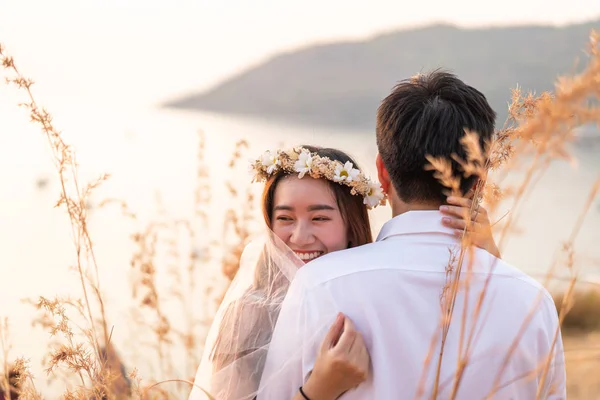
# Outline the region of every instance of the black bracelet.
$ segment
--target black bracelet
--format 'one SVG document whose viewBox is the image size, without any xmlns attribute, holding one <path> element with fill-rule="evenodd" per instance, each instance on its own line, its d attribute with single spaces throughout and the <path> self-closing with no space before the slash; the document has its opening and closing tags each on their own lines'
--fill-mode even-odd
<svg viewBox="0 0 600 400">
<path fill-rule="evenodd" d="M 299 391 L 301 395 L 302 395 L 304 399 L 309 400 L 310 400 L 304 392 L 302 387 L 303 386 L 299 387 Z"/>
</svg>

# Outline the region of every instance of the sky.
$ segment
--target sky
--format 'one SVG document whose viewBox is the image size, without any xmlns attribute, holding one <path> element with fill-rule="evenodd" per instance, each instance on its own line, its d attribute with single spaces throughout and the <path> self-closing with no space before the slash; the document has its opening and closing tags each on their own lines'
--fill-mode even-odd
<svg viewBox="0 0 600 400">
<path fill-rule="evenodd" d="M 24 73 L 38 82 L 37 92 L 49 97 L 93 99 L 131 104 L 154 104 L 180 95 L 205 89 L 250 66 L 261 62 L 279 51 L 306 46 L 313 43 L 337 40 L 358 40 L 380 32 L 444 21 L 467 27 L 529 23 L 562 24 L 600 18 L 600 0 L 506 0 L 490 2 L 458 0 L 403 1 L 393 0 L 297 0 L 195 0 L 110 0 L 94 1 L 72 0 L 0 0 L 0 41 L 14 57 Z"/>
</svg>

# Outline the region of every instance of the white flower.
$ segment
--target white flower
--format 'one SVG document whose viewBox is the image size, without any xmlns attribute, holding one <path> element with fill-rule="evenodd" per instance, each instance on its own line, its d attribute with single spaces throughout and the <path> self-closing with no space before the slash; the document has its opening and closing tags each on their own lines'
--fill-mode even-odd
<svg viewBox="0 0 600 400">
<path fill-rule="evenodd" d="M 358 169 L 353 168 L 353 164 L 348 160 L 344 165 L 338 164 L 335 169 L 335 173 L 333 179 L 336 182 L 351 182 L 357 178 L 360 173 Z"/>
<path fill-rule="evenodd" d="M 300 179 L 304 177 L 304 175 L 310 171 L 312 166 L 312 157 L 309 151 L 303 150 L 299 155 L 298 160 L 294 164 L 294 170 L 299 173 L 299 177 Z"/>
<path fill-rule="evenodd" d="M 363 202 L 367 207 L 372 208 L 376 206 L 380 203 L 384 196 L 383 191 L 379 184 L 375 182 L 371 182 L 369 185 L 369 191 L 365 197 Z"/>
<path fill-rule="evenodd" d="M 277 154 L 274 154 L 270 151 L 266 151 L 261 157 L 261 164 L 268 169 L 266 171 L 269 175 L 276 171 L 281 164 L 281 162 L 278 158 Z"/>
</svg>

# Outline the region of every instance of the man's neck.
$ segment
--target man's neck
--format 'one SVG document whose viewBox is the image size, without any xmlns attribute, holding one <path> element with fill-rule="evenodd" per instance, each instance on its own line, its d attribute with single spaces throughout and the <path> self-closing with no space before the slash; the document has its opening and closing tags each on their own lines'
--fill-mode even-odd
<svg viewBox="0 0 600 400">
<path fill-rule="evenodd" d="M 396 198 L 390 200 L 392 211 L 392 218 L 410 211 L 438 210 L 441 204 L 437 202 L 415 202 L 407 203 L 403 201 L 396 197 Z"/>
</svg>

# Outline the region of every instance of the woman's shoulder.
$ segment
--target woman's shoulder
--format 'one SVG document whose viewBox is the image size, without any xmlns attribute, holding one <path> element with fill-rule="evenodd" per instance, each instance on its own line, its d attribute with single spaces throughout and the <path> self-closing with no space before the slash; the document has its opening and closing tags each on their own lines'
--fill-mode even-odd
<svg viewBox="0 0 600 400">
<path fill-rule="evenodd" d="M 235 331 L 242 338 L 247 335 L 255 335 L 266 330 L 271 329 L 279 309 L 280 308 L 258 292 L 248 292 L 239 299 L 231 302 L 227 307 L 223 321 L 224 326 L 221 328 L 231 331 Z"/>
<path fill-rule="evenodd" d="M 227 305 L 219 325 L 218 337 L 213 350 L 213 354 L 220 359 L 222 367 L 263 347 L 269 343 L 277 316 L 278 310 L 274 310 L 267 304 L 258 300 L 259 294 L 248 293 Z M 252 301 L 250 296 L 256 297 Z"/>
</svg>

